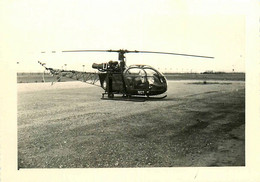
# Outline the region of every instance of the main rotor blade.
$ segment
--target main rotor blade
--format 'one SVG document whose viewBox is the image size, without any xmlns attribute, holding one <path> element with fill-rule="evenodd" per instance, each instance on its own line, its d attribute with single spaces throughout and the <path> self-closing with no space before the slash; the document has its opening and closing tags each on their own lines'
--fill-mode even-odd
<svg viewBox="0 0 260 182">
<path fill-rule="evenodd" d="M 164 52 L 148 51 L 140 51 L 134 50 L 136 51 L 130 51 L 122 49 L 118 50 L 71 50 L 61 51 L 64 52 L 113 52 L 124 53 L 122 54 L 127 53 L 146 53 L 163 54 L 173 55 L 184 56 L 194 57 L 209 58 L 213 58 L 215 57 L 205 56 L 196 55 L 188 54 L 176 53 L 168 52 Z"/>
<path fill-rule="evenodd" d="M 206 56 L 194 55 L 188 54 L 174 53 L 166 52 L 162 52 L 148 51 L 127 51 L 130 53 L 148 53 L 163 54 L 175 55 L 184 56 L 196 57 L 209 58 L 213 58 L 215 57 Z"/>
<path fill-rule="evenodd" d="M 66 51 L 61 51 L 64 52 L 119 52 L 119 50 L 64 50 Z"/>
</svg>

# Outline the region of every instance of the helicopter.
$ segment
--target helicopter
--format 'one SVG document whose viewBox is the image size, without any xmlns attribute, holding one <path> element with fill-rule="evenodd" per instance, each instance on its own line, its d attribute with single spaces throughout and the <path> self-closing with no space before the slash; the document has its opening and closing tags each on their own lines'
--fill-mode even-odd
<svg viewBox="0 0 260 182">
<path fill-rule="evenodd" d="M 54 76 L 56 76 L 58 81 L 63 77 L 66 77 L 92 84 L 103 88 L 105 92 L 102 95 L 102 99 L 104 99 L 106 94 L 108 99 L 114 99 L 115 95 L 118 94 L 122 95 L 121 99 L 122 98 L 142 97 L 143 98 L 157 98 L 161 99 L 166 97 L 168 95 L 158 96 L 164 94 L 167 90 L 167 81 L 164 75 L 160 72 L 154 68 L 148 65 L 137 64 L 135 65 L 126 66 L 126 60 L 125 53 L 144 53 L 163 54 L 183 56 L 197 57 L 204 58 L 214 58 L 214 57 L 194 55 L 188 54 L 183 54 L 168 52 L 142 51 L 136 51 L 138 50 L 131 51 L 124 49 L 117 50 L 68 50 L 62 51 L 63 53 L 74 52 L 118 52 L 118 61 L 111 61 L 104 63 L 93 63 L 91 68 L 98 70 L 98 73 L 71 70 L 55 69 L 46 67 L 45 64 L 39 61 L 37 62 L 40 64 Z M 96 84 L 99 80 L 99 85 Z"/>
</svg>

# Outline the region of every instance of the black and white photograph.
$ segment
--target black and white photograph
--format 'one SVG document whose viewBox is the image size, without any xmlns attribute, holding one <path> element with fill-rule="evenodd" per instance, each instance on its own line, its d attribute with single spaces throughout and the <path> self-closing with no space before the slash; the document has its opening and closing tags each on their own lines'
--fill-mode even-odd
<svg viewBox="0 0 260 182">
<path fill-rule="evenodd" d="M 0 31 L 4 41 L 1 47 L 3 68 L 12 78 L 1 76 L 3 80 L 10 85 L 2 94 L 1 109 L 4 127 L 2 134 L 9 141 L 4 141 L 11 149 L 1 151 L 3 163 L 10 161 L 10 167 L 1 166 L 1 171 L 4 181 L 14 181 L 18 178 L 22 181 L 44 181 L 43 176 L 50 181 L 78 181 L 86 179 L 97 181 L 118 181 L 126 177 L 128 181 L 155 181 L 175 179 L 204 181 L 208 179 L 224 181 L 228 179 L 244 180 L 250 178 L 245 176 L 250 173 L 252 182 L 260 178 L 252 168 L 260 159 L 254 156 L 259 150 L 254 140 L 247 139 L 259 135 L 253 125 L 259 122 L 260 73 L 256 68 L 260 67 L 259 61 L 253 61 L 252 49 L 248 49 L 249 39 L 249 27 L 253 27 L 247 14 L 257 9 L 254 1 L 225 1 L 155 0 L 146 1 L 128 0 L 78 0 L 74 1 L 64 0 L 45 1 L 41 0 L 2 1 L 1 25 L 5 28 Z M 13 97 L 6 97 L 7 93 Z"/>
</svg>

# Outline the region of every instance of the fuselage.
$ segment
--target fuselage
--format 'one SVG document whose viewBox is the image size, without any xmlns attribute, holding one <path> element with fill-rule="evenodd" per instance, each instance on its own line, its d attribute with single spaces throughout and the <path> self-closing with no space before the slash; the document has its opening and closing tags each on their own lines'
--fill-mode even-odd
<svg viewBox="0 0 260 182">
<path fill-rule="evenodd" d="M 102 87 L 106 92 L 110 92 L 117 93 L 121 93 L 131 95 L 157 95 L 162 94 L 167 91 L 167 82 L 165 76 L 157 70 L 147 65 L 131 65 L 123 71 L 123 73 L 119 72 L 107 73 L 100 73 L 100 82 Z"/>
</svg>

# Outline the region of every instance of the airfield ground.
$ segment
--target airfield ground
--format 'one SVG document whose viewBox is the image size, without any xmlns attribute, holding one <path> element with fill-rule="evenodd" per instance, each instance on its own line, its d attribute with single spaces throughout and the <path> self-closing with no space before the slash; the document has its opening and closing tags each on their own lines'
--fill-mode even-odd
<svg viewBox="0 0 260 182">
<path fill-rule="evenodd" d="M 82 168 L 89 167 L 93 168 L 104 167 L 165 167 L 204 166 L 245 166 L 245 81 L 208 81 L 206 85 L 200 80 L 186 80 L 184 81 L 168 81 L 167 98 L 157 101 L 138 102 L 102 100 L 100 99 L 103 89 L 79 82 L 59 82 L 50 87 L 50 83 L 23 83 L 17 84 L 18 94 L 18 168 Z"/>
</svg>

